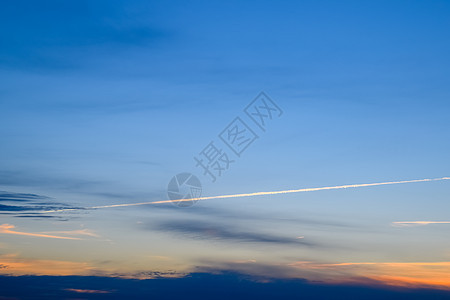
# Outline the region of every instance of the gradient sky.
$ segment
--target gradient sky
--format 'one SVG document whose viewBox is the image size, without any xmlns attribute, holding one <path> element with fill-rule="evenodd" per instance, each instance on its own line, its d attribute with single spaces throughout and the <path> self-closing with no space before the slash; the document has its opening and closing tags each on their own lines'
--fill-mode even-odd
<svg viewBox="0 0 450 300">
<path fill-rule="evenodd" d="M 450 177 L 450 17 L 450 1 L 82 1 L 4 1 L 0 10 L 0 207 L 0 273 L 6 275 L 77 275 L 118 276 L 126 278 L 182 277 L 189 273 L 228 271 L 271 278 L 302 278 L 330 283 L 378 281 L 393 285 L 430 286 L 450 290 L 449 180 L 280 195 L 200 201 L 191 207 L 181 208 L 171 204 L 149 205 L 91 210 L 82 208 L 105 205 L 167 200 L 167 184 L 174 174 L 191 172 L 201 180 L 205 196 L 431 178 Z M 193 160 L 212 140 L 220 144 L 219 134 L 236 117 L 241 117 L 260 137 L 239 157 L 228 154 L 236 161 L 213 183 Z M 264 133 L 243 113 L 246 106 L 263 90 L 284 112 L 272 120 Z M 81 210 L 47 213 L 43 211 L 73 207 Z M 422 221 L 431 223 L 394 223 Z"/>
</svg>

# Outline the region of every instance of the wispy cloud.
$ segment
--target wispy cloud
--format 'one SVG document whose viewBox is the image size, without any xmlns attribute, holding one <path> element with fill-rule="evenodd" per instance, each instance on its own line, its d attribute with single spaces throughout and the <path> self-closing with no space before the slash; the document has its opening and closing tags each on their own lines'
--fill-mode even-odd
<svg viewBox="0 0 450 300">
<path fill-rule="evenodd" d="M 51 199 L 49 197 L 41 195 L 28 193 L 16 193 L 4 191 L 0 191 L 0 201 L 20 201 L 18 202 L 24 201 L 45 200 Z"/>
<path fill-rule="evenodd" d="M 106 294 L 111 293 L 111 291 L 101 290 L 84 289 L 68 288 L 64 289 L 64 290 L 77 293 L 90 294 Z"/>
<path fill-rule="evenodd" d="M 398 222 L 392 222 L 392 226 L 402 227 L 417 226 L 424 226 L 434 224 L 450 224 L 450 221 L 400 221 Z"/>
<path fill-rule="evenodd" d="M 18 218 L 48 219 L 49 218 L 55 219 L 59 221 L 66 221 L 74 216 L 61 216 L 44 214 L 38 213 L 42 211 L 57 210 L 71 208 L 75 207 L 65 203 L 56 201 L 52 198 L 47 196 L 35 194 L 0 191 L 0 214 L 12 216 Z M 84 210 L 81 206 L 76 208 L 80 210 Z M 0 177 L 2 176 L 0 171 Z"/>
<path fill-rule="evenodd" d="M 237 242 L 257 243 L 280 244 L 286 245 L 289 244 L 293 245 L 316 246 L 312 242 L 306 241 L 303 236 L 294 236 L 292 237 L 280 236 L 259 232 L 252 232 L 243 230 L 230 225 L 231 224 L 224 224 L 210 223 L 198 221 L 186 220 L 182 221 L 178 220 L 179 221 L 167 221 L 151 227 L 153 229 L 155 228 L 159 230 L 181 234 L 189 238 L 209 240 L 229 240 Z"/>
<path fill-rule="evenodd" d="M 172 205 L 159 205 L 153 207 L 164 210 L 170 210 L 172 214 L 179 214 L 185 216 L 190 216 L 197 215 L 196 219 L 221 220 L 227 222 L 235 220 L 247 220 L 284 223 L 289 224 L 296 224 L 304 226 L 325 227 L 333 227 L 344 228 L 357 227 L 347 221 L 329 219 L 331 216 L 325 216 L 317 213 L 313 216 L 304 214 L 293 218 L 277 216 L 270 212 L 253 211 L 251 212 L 239 209 L 230 209 L 230 207 L 203 206 L 197 205 L 193 206 L 188 209 L 179 209 L 179 207 Z M 360 224 L 357 228 L 361 228 Z"/>
<path fill-rule="evenodd" d="M 99 235 L 88 229 L 75 230 L 69 231 L 60 231 L 40 232 L 36 233 L 26 232 L 14 230 L 15 226 L 10 224 L 2 224 L 0 227 L 0 233 L 5 234 L 18 235 L 34 237 L 50 238 L 57 239 L 79 240 L 82 238 L 72 237 L 70 236 L 86 236 L 99 238 Z"/>
<path fill-rule="evenodd" d="M 51 234 L 75 235 L 76 236 L 86 236 L 98 238 L 100 237 L 98 234 L 89 229 L 85 229 L 66 231 L 57 231 L 45 232 L 41 232 L 46 234 L 48 233 Z"/>
</svg>

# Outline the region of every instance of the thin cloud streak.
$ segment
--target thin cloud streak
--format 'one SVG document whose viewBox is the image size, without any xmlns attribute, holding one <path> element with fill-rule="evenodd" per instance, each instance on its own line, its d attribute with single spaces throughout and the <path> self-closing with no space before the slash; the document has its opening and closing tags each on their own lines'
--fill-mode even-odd
<svg viewBox="0 0 450 300">
<path fill-rule="evenodd" d="M 155 226 L 150 226 L 149 229 L 182 234 L 183 237 L 206 240 L 220 240 L 224 241 L 231 240 L 236 242 L 257 243 L 263 243 L 276 245 L 299 245 L 313 247 L 317 247 L 318 245 L 309 241 L 303 241 L 304 237 L 302 236 L 298 236 L 294 237 L 273 235 L 267 233 L 246 231 L 238 227 L 232 226 L 228 224 L 212 224 L 200 221 L 186 220 L 171 220 L 158 224 Z"/>
<path fill-rule="evenodd" d="M 51 234 L 55 234 L 74 235 L 83 235 L 91 237 L 99 238 L 100 236 L 97 234 L 88 229 L 83 229 L 81 230 L 76 230 L 64 231 L 60 231 L 42 232 L 42 233 L 46 234 L 50 233 Z"/>
<path fill-rule="evenodd" d="M 80 240 L 80 238 L 70 237 L 59 236 L 46 234 L 38 233 L 33 233 L 23 232 L 12 230 L 16 227 L 13 225 L 7 224 L 4 224 L 0 225 L 0 233 L 18 235 L 28 236 L 37 237 L 51 238 L 58 239 Z"/>
<path fill-rule="evenodd" d="M 400 222 L 392 222 L 392 225 L 395 226 L 401 227 L 405 226 L 424 226 L 432 224 L 450 224 L 450 221 L 404 221 Z"/>
<path fill-rule="evenodd" d="M 106 294 L 111 293 L 111 291 L 99 290 L 83 289 L 67 288 L 64 290 L 77 293 L 90 294 Z"/>
</svg>

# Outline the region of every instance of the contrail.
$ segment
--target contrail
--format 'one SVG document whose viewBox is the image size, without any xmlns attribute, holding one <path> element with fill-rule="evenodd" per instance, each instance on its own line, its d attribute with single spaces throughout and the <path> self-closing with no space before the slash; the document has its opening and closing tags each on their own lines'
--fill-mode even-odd
<svg viewBox="0 0 450 300">
<path fill-rule="evenodd" d="M 435 181 L 450 180 L 450 177 L 444 177 L 440 178 L 424 179 L 410 180 L 400 181 L 382 182 L 376 183 L 356 184 L 326 187 L 310 188 L 297 189 L 277 191 L 258 192 L 237 194 L 223 195 L 203 197 L 191 198 L 187 199 L 169 200 L 156 201 L 135 203 L 117 204 L 110 205 L 89 207 L 84 209 L 100 209 L 105 208 L 126 207 L 133 206 L 161 204 L 175 202 L 197 201 L 206 200 L 217 199 L 236 198 L 269 195 L 286 194 L 293 193 L 308 192 L 326 190 L 344 189 L 351 188 L 366 187 L 375 186 L 390 185 L 408 183 L 426 182 Z M 72 209 L 66 209 L 46 211 L 43 213 L 63 211 L 79 210 L 77 207 Z"/>
</svg>

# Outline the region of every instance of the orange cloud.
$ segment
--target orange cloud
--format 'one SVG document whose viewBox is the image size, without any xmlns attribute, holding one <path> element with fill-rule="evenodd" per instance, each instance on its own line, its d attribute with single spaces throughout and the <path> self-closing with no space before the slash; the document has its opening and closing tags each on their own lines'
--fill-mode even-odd
<svg viewBox="0 0 450 300">
<path fill-rule="evenodd" d="M 94 262 L 84 262 L 44 259 L 38 259 L 21 257 L 17 254 L 0 255 L 0 275 L 19 276 L 25 275 L 50 276 L 70 276 L 74 275 L 85 276 L 95 276 L 116 277 L 134 279 L 148 279 L 164 277 L 169 278 L 179 278 L 187 275 L 189 273 L 182 273 L 173 271 L 167 272 L 163 270 L 159 271 L 148 271 L 140 269 L 132 269 L 124 271 L 124 269 L 119 267 L 115 264 L 113 265 L 97 264 Z"/>
<path fill-rule="evenodd" d="M 58 239 L 80 240 L 80 238 L 52 235 L 40 233 L 33 233 L 11 230 L 15 228 L 15 226 L 13 225 L 7 224 L 4 224 L 0 225 L 0 233 L 18 235 L 28 236 L 37 237 L 51 238 Z"/>
<path fill-rule="evenodd" d="M 91 275 L 94 268 L 85 262 L 72 262 L 68 261 L 46 260 L 19 258 L 16 254 L 0 255 L 0 274 L 17 276 L 24 275 L 53 275 L 57 276 L 76 275 Z"/>
<path fill-rule="evenodd" d="M 325 276 L 324 281 L 329 282 L 343 283 L 348 282 L 359 282 L 364 283 L 367 279 L 374 280 L 387 285 L 409 287 L 430 287 L 450 290 L 450 262 L 354 262 L 325 264 L 309 262 L 297 262 L 290 265 L 303 270 L 310 270 L 319 271 L 322 276 Z"/>
</svg>

